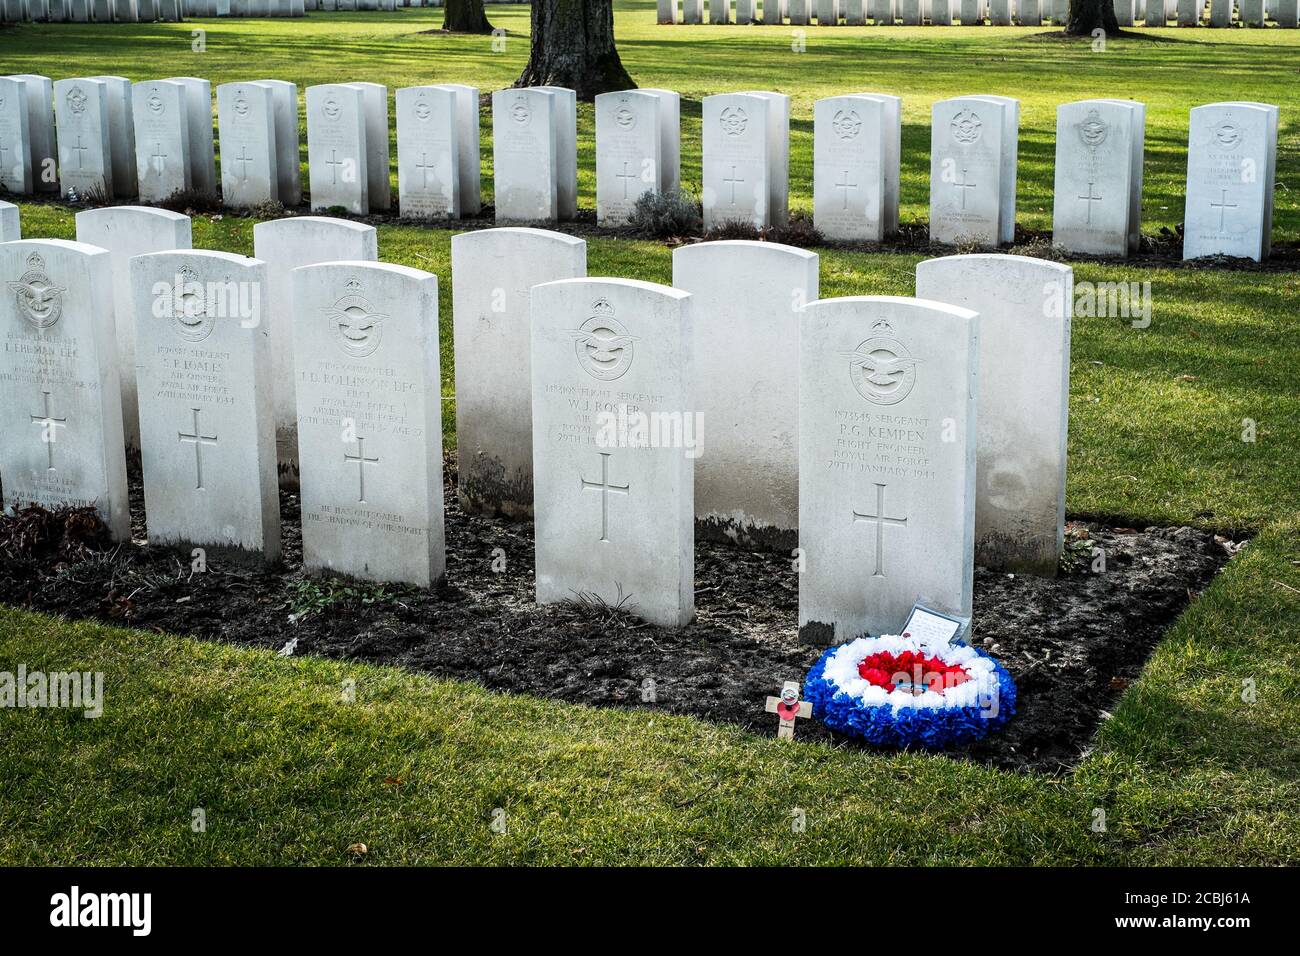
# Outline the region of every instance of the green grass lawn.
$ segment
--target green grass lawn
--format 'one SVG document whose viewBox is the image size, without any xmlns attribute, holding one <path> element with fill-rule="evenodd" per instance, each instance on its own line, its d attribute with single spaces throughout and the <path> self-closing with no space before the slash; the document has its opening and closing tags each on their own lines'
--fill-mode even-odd
<svg viewBox="0 0 1300 956">
<path fill-rule="evenodd" d="M 1300 132 L 1293 117 L 1300 77 L 1300 30 L 1135 29 L 1133 37 L 1110 40 L 1104 52 L 1092 52 L 1090 42 L 1051 39 L 1052 28 L 835 27 L 803 29 L 803 52 L 796 52 L 795 28 L 770 26 L 658 26 L 653 0 L 616 0 L 616 33 L 623 63 L 640 86 L 673 88 L 683 96 L 682 173 L 684 185 L 698 192 L 700 180 L 700 99 L 712 93 L 771 88 L 791 95 L 791 208 L 812 211 L 812 109 L 815 98 L 870 89 L 903 97 L 902 219 L 906 222 L 928 217 L 930 106 L 937 99 L 972 93 L 1005 94 L 1022 100 L 1018 220 L 1027 228 L 1051 229 L 1056 107 L 1065 102 L 1099 96 L 1131 98 L 1147 103 L 1144 227 L 1148 232 L 1176 225 L 1183 218 L 1188 112 L 1193 105 L 1226 100 L 1258 100 L 1280 105 L 1276 234 L 1294 241 L 1300 230 Z M 0 62 L 6 72 L 39 72 L 54 77 L 119 74 L 134 80 L 196 74 L 217 83 L 258 78 L 291 79 L 302 90 L 315 83 L 369 80 L 396 88 L 423 83 L 465 82 L 488 92 L 511 84 L 521 73 L 528 56 L 529 7 L 497 4 L 488 9 L 492 23 L 508 31 L 503 52 L 493 52 L 491 38 L 428 34 L 442 25 L 442 10 L 415 7 L 388 13 L 319 13 L 302 20 L 194 20 L 178 24 L 117 25 L 31 24 L 0 32 Z M 594 116 L 591 104 L 579 105 L 580 204 L 594 208 Z M 481 116 L 485 199 L 491 198 L 491 120 L 486 109 Z M 195 28 L 205 31 L 203 51 L 193 51 Z"/>
<path fill-rule="evenodd" d="M 1284 863 L 1300 861 L 1300 513 L 1300 302 L 1295 274 L 1078 263 L 1077 281 L 1152 281 L 1153 323 L 1141 330 L 1120 319 L 1076 319 L 1073 338 L 1069 510 L 1134 523 L 1185 523 L 1255 532 L 1252 543 L 1179 620 L 1098 734 L 1092 753 L 1067 777 L 1015 774 L 925 754 L 876 755 L 776 742 L 727 727 L 645 711 L 596 710 L 506 695 L 387 669 L 268 654 L 0 609 L 0 670 L 103 670 L 108 684 L 103 718 L 58 711 L 0 711 L 0 863 L 349 863 L 349 844 L 368 844 L 367 863 Z M 1038 30 L 808 28 L 808 53 L 789 53 L 790 28 L 655 28 L 651 4 L 619 4 L 618 34 L 626 65 L 641 84 L 675 87 L 691 98 L 683 150 L 687 179 L 698 179 L 698 96 L 718 90 L 779 87 L 795 96 L 794 204 L 807 208 L 812 99 L 847 89 L 881 89 L 907 98 L 905 217 L 924 216 L 928 102 L 963 92 L 1009 93 L 1025 100 L 1019 217 L 1029 225 L 1049 225 L 1053 107 L 1091 95 L 1131 95 L 1149 103 L 1147 226 L 1178 222 L 1187 108 L 1217 99 L 1260 99 L 1282 104 L 1278 234 L 1296 238 L 1294 106 L 1300 32 L 1152 30 L 1165 40 L 1116 40 L 1105 55 L 1030 37 Z M 371 78 L 391 85 L 459 80 L 490 89 L 514 79 L 526 54 L 527 8 L 490 8 L 491 19 L 513 31 L 505 54 L 491 54 L 487 40 L 418 34 L 441 21 L 439 11 L 314 16 L 303 21 L 208 22 L 208 53 L 189 53 L 189 24 L 93 28 L 71 25 L 0 31 L 2 69 L 72 75 L 279 77 L 302 83 Z M 822 250 L 822 294 L 910 294 L 916 256 Z M 381 226 L 380 256 L 440 275 L 444 342 L 450 343 L 449 231 Z M 652 242 L 591 240 L 588 272 L 666 282 L 671 274 L 670 251 Z M 195 221 L 195 245 L 251 253 L 252 220 L 203 216 Z M 70 210 L 25 204 L 25 235 L 72 237 Z M 584 205 L 592 205 L 591 108 L 585 108 Z M 790 808 L 806 811 L 806 831 L 792 833 Z M 207 833 L 191 832 L 192 810 L 206 811 Z M 1243 418 L 1256 422 L 1256 441 L 1242 442 Z M 342 686 L 356 680 L 357 702 L 343 703 Z M 505 833 L 490 828 L 496 808 L 504 811 Z M 444 356 L 444 389 L 450 395 L 451 355 Z M 1105 810 L 1106 832 L 1093 832 L 1097 809 Z"/>
</svg>

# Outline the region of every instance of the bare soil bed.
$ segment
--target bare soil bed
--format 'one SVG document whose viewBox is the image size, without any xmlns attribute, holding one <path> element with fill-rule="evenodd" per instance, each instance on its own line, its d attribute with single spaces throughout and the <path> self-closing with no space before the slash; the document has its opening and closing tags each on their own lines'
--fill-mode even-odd
<svg viewBox="0 0 1300 956">
<path fill-rule="evenodd" d="M 766 736 L 777 729 L 763 702 L 787 679 L 801 680 L 822 649 L 799 644 L 797 636 L 797 579 L 789 556 L 696 542 L 697 620 L 679 632 L 647 625 L 622 612 L 587 603 L 542 607 L 534 604 L 532 525 L 462 514 L 450 483 L 447 490 L 448 579 L 432 591 L 304 578 L 297 498 L 282 492 L 284 561 L 276 570 L 209 564 L 206 573 L 193 573 L 189 554 L 144 545 L 143 503 L 137 474 L 132 486 L 135 543 L 109 546 L 92 514 L 33 510 L 0 520 L 0 602 L 34 610 L 277 650 L 296 638 L 295 652 L 394 665 L 475 682 L 493 690 L 522 693 L 594 706 L 646 708 L 731 723 Z M 1019 688 L 1018 713 L 1002 733 L 952 755 L 1006 768 L 1058 773 L 1075 765 L 1121 692 L 1137 675 L 1164 630 L 1221 568 L 1238 545 L 1219 535 L 1191 528 L 1117 528 L 1094 522 L 1074 522 L 1062 575 L 1050 580 L 976 570 L 974 642 L 1005 663 Z M 863 746 L 810 720 L 798 722 L 797 738 Z M 1093 571 L 1093 548 L 1105 552 L 1105 572 Z"/>
</svg>

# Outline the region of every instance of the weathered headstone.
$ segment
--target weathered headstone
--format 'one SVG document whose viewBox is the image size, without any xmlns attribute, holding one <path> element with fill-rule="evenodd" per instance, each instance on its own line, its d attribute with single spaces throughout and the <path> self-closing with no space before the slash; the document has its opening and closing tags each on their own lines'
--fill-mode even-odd
<svg viewBox="0 0 1300 956">
<path fill-rule="evenodd" d="M 499 90 L 492 95 L 495 202 L 497 221 L 557 220 L 558 216 L 557 151 L 554 115 L 558 107 L 555 98 L 545 91 L 523 88 Z"/>
<path fill-rule="evenodd" d="M 481 167 L 479 113 L 479 90 L 475 87 L 462 84 L 438 84 L 437 88 L 452 91 L 455 97 L 457 125 L 459 200 L 459 216 L 477 216 L 481 210 Z"/>
<path fill-rule="evenodd" d="M 64 194 L 101 201 L 110 200 L 114 197 L 107 86 L 100 81 L 87 78 L 59 80 L 54 87 L 55 91 L 60 183 Z"/>
<path fill-rule="evenodd" d="M 302 198 L 299 126 L 297 85 L 289 81 L 277 80 L 261 80 L 251 84 L 269 89 L 272 94 L 276 151 L 275 165 L 278 173 L 278 201 L 290 209 L 300 205 Z"/>
<path fill-rule="evenodd" d="M 363 97 L 363 109 L 367 174 L 368 178 L 368 200 L 372 211 L 385 211 L 391 208 L 390 151 L 387 86 L 371 82 L 354 82 L 345 85 L 361 90 Z"/>
<path fill-rule="evenodd" d="M 577 216 L 577 174 L 576 91 L 567 88 L 550 86 L 539 86 L 534 88 L 551 94 L 556 102 L 552 117 L 555 129 L 557 193 L 557 212 L 560 220 L 571 220 Z"/>
<path fill-rule="evenodd" d="M 1184 260 L 1211 255 L 1228 255 L 1261 261 L 1269 254 L 1278 116 L 1277 107 L 1267 104 L 1232 102 L 1199 106 L 1191 109 L 1184 223 Z"/>
<path fill-rule="evenodd" d="M 77 241 L 108 250 L 110 257 L 117 346 L 118 374 L 121 390 L 124 440 L 128 448 L 140 448 L 140 435 L 137 392 L 134 294 L 131 286 L 130 261 L 133 257 L 151 253 L 190 249 L 192 245 L 191 222 L 188 216 L 167 210 L 135 206 L 112 206 L 76 213 Z"/>
<path fill-rule="evenodd" d="M 704 5 L 704 0 L 681 0 L 682 4 L 682 23 L 686 25 L 698 25 L 703 23 Z"/>
<path fill-rule="evenodd" d="M 818 231 L 830 238 L 839 239 L 881 241 L 886 233 L 886 195 L 887 139 L 892 132 L 887 119 L 887 106 L 882 100 L 851 95 L 820 99 L 814 103 L 814 221 Z"/>
<path fill-rule="evenodd" d="M 172 77 L 171 80 L 185 87 L 187 100 L 187 119 L 189 126 L 189 152 L 192 188 L 198 193 L 209 196 L 216 196 L 218 190 L 213 135 L 212 88 L 209 80 L 195 77 Z"/>
<path fill-rule="evenodd" d="M 953 244 L 966 241 L 995 246 L 1001 241 L 1003 180 L 1008 174 L 1004 167 L 1003 138 L 1007 111 L 994 104 L 966 97 L 937 101 L 932 107 L 930 209 L 930 236 L 932 241 Z"/>
<path fill-rule="evenodd" d="M 579 599 L 600 601 L 662 626 L 686 626 L 694 616 L 693 461 L 685 447 L 693 421 L 690 393 L 691 304 L 689 294 L 664 286 L 624 279 L 572 279 L 535 286 L 531 296 L 531 353 L 537 602 L 543 604 Z"/>
<path fill-rule="evenodd" d="M 0 473 L 6 510 L 33 503 L 48 507 L 94 505 L 115 541 L 129 540 L 130 528 L 112 299 L 103 291 L 111 287 L 110 255 L 101 249 L 63 240 L 28 240 L 0 244 L 0 272 L 9 284 L 9 293 L 0 298 L 0 449 Z"/>
<path fill-rule="evenodd" d="M 745 91 L 749 95 L 756 96 L 766 101 L 768 110 L 767 124 L 768 152 L 768 162 L 771 173 L 769 181 L 769 206 L 772 225 L 785 225 L 788 221 L 789 165 L 789 131 L 790 99 L 788 95 L 769 91 Z"/>
<path fill-rule="evenodd" d="M 18 241 L 21 237 L 21 224 L 19 207 L 12 203 L 0 201 L 0 242 Z"/>
<path fill-rule="evenodd" d="M 550 281 L 586 277 L 586 243 L 582 239 L 550 231 L 525 228 L 497 228 L 458 234 L 451 239 L 459 501 L 465 510 L 523 518 L 533 514 L 532 399 L 530 368 L 530 288 Z"/>
<path fill-rule="evenodd" d="M 371 209 L 363 91 L 354 85 L 330 84 L 309 87 L 306 92 L 310 189 L 312 210 L 324 210 L 339 207 L 354 215 L 367 215 Z"/>
<path fill-rule="evenodd" d="M 222 155 L 221 170 L 223 204 L 232 208 L 246 208 L 279 200 L 279 177 L 273 94 L 271 88 L 255 83 L 228 83 L 217 87 L 218 117 Z"/>
<path fill-rule="evenodd" d="M 399 197 L 399 210 L 404 218 L 434 219 L 459 217 L 460 201 L 459 125 L 454 91 L 443 88 L 424 86 L 399 89 L 396 94 Z"/>
<path fill-rule="evenodd" d="M 597 222 L 604 225 L 620 225 L 625 224 L 641 194 L 660 190 L 661 136 L 662 130 L 659 113 L 663 106 L 661 99 L 654 94 L 632 90 L 600 94 L 595 99 L 596 133 Z"/>
<path fill-rule="evenodd" d="M 916 269 L 916 296 L 973 310 L 980 315 L 978 352 L 980 368 L 975 511 L 975 561 L 986 568 L 1054 576 L 1063 546 L 1069 391 L 1070 334 L 1073 302 L 1073 271 L 1069 266 L 1035 258 L 993 254 L 956 256 L 922 261 Z"/>
<path fill-rule="evenodd" d="M 25 195 L 33 193 L 33 174 L 30 126 L 26 89 L 22 82 L 8 77 L 0 77 L 0 188 L 14 194 Z"/>
<path fill-rule="evenodd" d="M 57 193 L 60 187 L 57 172 L 56 124 L 53 108 L 53 83 L 48 77 L 32 74 L 17 74 L 7 77 L 22 84 L 27 103 L 33 190 L 39 193 L 46 192 Z"/>
<path fill-rule="evenodd" d="M 764 228 L 773 224 L 770 195 L 773 176 L 768 145 L 770 120 L 767 101 L 753 94 L 729 93 L 704 97 L 702 105 L 703 189 L 702 201 L 705 230 L 734 222 L 751 224 L 756 228 Z"/>
<path fill-rule="evenodd" d="M 130 79 L 119 76 L 96 76 L 91 78 L 102 82 L 108 97 L 108 116 L 110 131 L 110 147 L 115 199 L 123 199 L 138 196 L 132 86 Z"/>
<path fill-rule="evenodd" d="M 373 226 L 333 218 L 302 216 L 264 222 L 254 225 L 254 256 L 265 264 L 266 292 L 263 300 L 270 327 L 277 454 L 283 483 L 292 488 L 298 481 L 297 407 L 295 393 L 294 317 L 298 313 L 293 298 L 292 270 L 299 267 L 334 261 L 374 261 L 378 259 L 377 232 Z"/>
<path fill-rule="evenodd" d="M 1130 251 L 1130 221 L 1135 205 L 1135 191 L 1140 209 L 1140 183 L 1134 182 L 1134 148 L 1141 149 L 1143 115 L 1137 104 L 1106 100 L 1087 100 L 1058 107 L 1053 226 L 1053 243 L 1068 250 L 1099 255 L 1124 256 Z"/>
<path fill-rule="evenodd" d="M 657 0 L 657 24 L 674 24 L 678 22 L 677 0 Z"/>
<path fill-rule="evenodd" d="M 184 86 L 173 80 L 139 82 L 133 88 L 133 114 L 136 133 L 136 155 L 135 160 L 140 197 L 143 202 L 161 203 L 175 194 L 192 189 L 192 166 L 189 155 L 188 97 Z"/>
<path fill-rule="evenodd" d="M 1177 22 L 1180 27 L 1197 27 L 1204 12 L 1205 0 L 1177 0 Z"/>
<path fill-rule="evenodd" d="M 975 423 L 977 313 L 927 300 L 892 297 L 853 297 L 817 301 L 805 307 L 801 327 L 799 394 L 800 499 L 799 542 L 805 563 L 800 576 L 800 637 L 823 646 L 870 634 L 898 633 L 915 601 L 942 612 L 969 617 L 972 602 L 976 427 Z"/>
<path fill-rule="evenodd" d="M 1222 28 L 1231 27 L 1235 0 L 1210 0 L 1210 18 L 1209 23 L 1211 27 Z"/>
<path fill-rule="evenodd" d="M 798 498 L 798 349 L 801 308 L 819 297 L 819 258 L 815 253 L 775 243 L 740 240 L 697 243 L 680 247 L 673 253 L 673 287 L 692 293 L 692 308 L 700 320 L 694 323 L 692 388 L 693 405 L 704 421 L 703 452 L 695 466 L 695 511 L 699 537 L 790 551 L 797 544 Z"/>
<path fill-rule="evenodd" d="M 141 448 L 148 533 L 150 544 L 208 550 L 228 558 L 274 563 L 280 556 L 280 522 L 270 384 L 269 330 L 264 307 L 264 266 L 257 260 L 225 252 L 195 250 L 147 254 L 131 260 L 131 275 L 137 343 L 136 362 L 140 400 Z"/>
<path fill-rule="evenodd" d="M 441 396 L 437 277 L 431 274 L 399 265 L 365 262 L 338 262 L 301 268 L 294 273 L 296 375 L 300 448 L 303 568 L 375 581 L 395 581 L 429 587 L 445 574 Z"/>
</svg>

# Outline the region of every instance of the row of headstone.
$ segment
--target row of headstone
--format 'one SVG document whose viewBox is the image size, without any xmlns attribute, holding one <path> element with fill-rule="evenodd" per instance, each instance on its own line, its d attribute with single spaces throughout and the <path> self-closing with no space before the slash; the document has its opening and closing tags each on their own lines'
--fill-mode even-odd
<svg viewBox="0 0 1300 956">
<path fill-rule="evenodd" d="M 0 267 L 16 291 L 0 305 L 0 397 L 0 478 L 7 510 L 29 504 L 94 506 L 116 541 L 130 538 L 120 375 L 123 331 L 131 342 L 148 539 L 157 545 L 202 550 L 215 557 L 274 563 L 281 553 L 272 344 L 276 331 L 293 333 L 276 347 L 296 353 L 296 423 L 300 444 L 303 562 L 307 570 L 428 586 L 443 575 L 441 404 L 437 279 L 429 273 L 373 261 L 329 261 L 287 271 L 292 314 L 275 325 L 268 321 L 269 266 L 256 258 L 188 248 L 188 222 L 172 221 L 177 248 L 154 251 L 103 247 L 59 240 L 7 241 L 0 247 Z M 144 210 L 111 224 L 102 216 L 78 221 L 78 233 L 118 242 L 125 237 L 113 227 L 160 211 Z"/>
<path fill-rule="evenodd" d="M 192 76 L 137 83 L 111 76 L 68 79 L 52 85 L 42 76 L 0 77 L 0 183 L 17 195 L 47 189 L 52 168 L 48 97 L 55 103 L 61 188 L 79 198 L 105 201 L 139 194 L 146 202 L 161 202 L 182 191 L 216 194 L 210 83 Z M 1053 242 L 1071 252 L 1121 256 L 1137 250 L 1140 238 L 1145 106 L 1132 101 L 1101 99 L 1063 105 L 1058 112 Z M 1267 257 L 1276 159 L 1277 107 L 1230 102 L 1195 108 L 1189 139 L 1185 257 L 1219 254 Z M 934 242 L 995 247 L 1014 242 L 1019 102 L 1005 96 L 964 96 L 932 105 L 930 236 Z M 867 93 L 826 98 L 814 106 L 814 224 L 836 240 L 878 241 L 897 232 L 901 130 L 899 98 Z M 788 221 L 789 99 L 781 93 L 748 92 L 707 96 L 703 102 L 703 214 L 708 230 L 736 223 L 762 229 Z M 576 100 L 572 90 L 539 88 L 499 91 L 493 95 L 497 220 L 542 222 L 573 218 L 577 212 Z M 398 197 L 403 216 L 427 219 L 476 215 L 480 208 L 477 89 L 446 83 L 397 91 Z M 316 85 L 307 90 L 308 146 L 313 208 L 362 215 L 391 208 L 387 89 L 378 83 Z M 222 190 L 226 203 L 236 208 L 301 202 L 296 86 L 281 80 L 226 84 L 216 92 L 223 149 Z M 641 195 L 679 188 L 680 100 L 669 90 L 644 90 L 601 95 L 597 101 L 597 216 L 602 225 L 624 224 Z M 1260 123 L 1249 120 L 1262 110 L 1271 117 Z"/>
<path fill-rule="evenodd" d="M 1063 26 L 1068 20 L 1069 0 L 733 0 L 716 0 L 657 0 L 658 24 L 788 24 L 792 26 L 893 25 L 1038 26 L 1048 24 Z M 1140 22 L 1149 27 L 1163 27 L 1175 20 L 1179 26 L 1229 27 L 1235 21 L 1245 26 L 1264 27 L 1270 21 L 1282 28 L 1297 28 L 1297 0 L 1115 0 L 1115 14 L 1119 27 L 1131 27 Z"/>
<path fill-rule="evenodd" d="M 185 0 L 3 0 L 0 4 L 0 22 L 40 22 L 63 23 L 119 22 L 179 22 L 187 15 L 184 11 Z"/>
<path fill-rule="evenodd" d="M 8 0 L 0 3 L 0 23 L 25 21 L 67 23 L 179 21 L 185 18 L 252 18 L 303 17 L 307 12 L 362 11 L 388 11 L 406 7 L 443 7 L 445 0 Z"/>
<path fill-rule="evenodd" d="M 695 536 L 761 547 L 804 549 L 801 621 L 813 640 L 830 639 L 819 627 L 895 627 L 918 597 L 952 613 L 970 615 L 971 564 L 1051 575 L 1059 562 L 1063 537 L 1072 269 L 1062 264 L 1005 255 L 956 256 L 920 264 L 916 295 L 933 302 L 874 297 L 818 301 L 818 255 L 805 250 L 755 241 L 704 242 L 674 252 L 673 289 L 625 280 L 585 278 L 585 243 L 572 237 L 536 229 L 498 228 L 454 236 L 452 250 L 459 496 L 465 510 L 536 519 L 538 600 L 562 600 L 588 593 L 614 604 L 626 598 L 649 620 L 677 625 L 691 618 L 691 550 Z M 999 372 L 976 384 L 975 371 L 982 364 Z"/>
</svg>

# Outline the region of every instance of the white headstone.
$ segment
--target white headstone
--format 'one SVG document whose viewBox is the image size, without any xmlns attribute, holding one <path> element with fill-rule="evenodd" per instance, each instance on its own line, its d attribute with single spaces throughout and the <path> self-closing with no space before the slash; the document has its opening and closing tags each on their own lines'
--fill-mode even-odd
<svg viewBox="0 0 1300 956">
<path fill-rule="evenodd" d="M 976 428 L 975 404 L 978 315 L 972 311 L 925 300 L 875 296 L 820 300 L 805 307 L 801 328 L 799 392 L 800 499 L 799 542 L 806 563 L 800 575 L 800 638 L 823 647 L 862 636 L 898 633 L 915 601 L 943 612 L 969 618 L 972 604 Z"/>
<path fill-rule="evenodd" d="M 541 86 L 533 88 L 550 93 L 554 98 L 556 104 L 552 116 L 555 129 L 557 193 L 557 207 L 559 219 L 572 220 L 577 216 L 577 174 L 576 91 L 567 88 L 550 86 Z"/>
<path fill-rule="evenodd" d="M 297 405 L 295 397 L 294 316 L 298 314 L 293 298 L 291 271 L 299 267 L 334 261 L 374 261 L 378 259 L 377 232 L 373 226 L 333 218 L 302 216 L 257 223 L 254 227 L 254 255 L 265 264 L 266 293 L 264 300 L 270 327 L 277 454 L 284 483 L 291 487 L 298 481 Z"/>
<path fill-rule="evenodd" d="M 122 199 L 138 196 L 136 161 L 135 134 L 133 119 L 132 83 L 129 79 L 119 76 L 96 76 L 104 85 L 108 98 L 108 114 L 110 130 L 110 146 L 115 198 Z"/>
<path fill-rule="evenodd" d="M 79 196 L 105 201 L 114 198 L 107 86 L 100 81 L 87 78 L 75 78 L 58 81 L 55 87 L 60 182 L 64 194 L 74 191 Z"/>
<path fill-rule="evenodd" d="M 481 210 L 481 173 L 479 107 L 479 91 L 476 87 L 460 84 L 439 84 L 436 88 L 452 91 L 455 97 L 457 125 L 459 199 L 460 203 L 459 216 L 477 216 Z"/>
<path fill-rule="evenodd" d="M 659 189 L 663 192 L 677 192 L 680 187 L 680 94 L 674 91 L 656 88 L 644 88 L 639 91 L 654 95 L 660 99 L 659 117 L 660 125 Z"/>
<path fill-rule="evenodd" d="M 131 260 L 131 273 L 137 346 L 136 361 L 140 399 L 141 448 L 148 533 L 150 544 L 203 549 L 228 558 L 274 563 L 280 556 L 280 525 L 270 381 L 269 329 L 264 308 L 265 269 L 260 261 L 225 252 L 200 250 L 148 254 Z"/>
<path fill-rule="evenodd" d="M 269 87 L 253 83 L 228 83 L 217 87 L 218 119 L 222 154 L 221 171 L 223 204 L 233 208 L 246 208 L 279 200 L 279 178 L 273 92 Z"/>
<path fill-rule="evenodd" d="M 34 192 L 58 192 L 56 128 L 53 106 L 53 83 L 48 77 L 32 74 L 15 74 L 7 78 L 22 83 L 27 101 L 33 187 Z"/>
<path fill-rule="evenodd" d="M 8 77 L 0 77 L 0 187 L 13 194 L 24 195 L 33 193 L 33 175 L 31 137 L 26 88 L 22 82 Z"/>
<path fill-rule="evenodd" d="M 775 243 L 742 240 L 697 243 L 678 247 L 673 254 L 673 287 L 691 293 L 696 318 L 692 347 L 694 408 L 703 416 L 703 453 L 695 464 L 695 509 L 698 536 L 788 551 L 797 545 L 798 495 L 798 351 L 801 308 L 819 297 L 819 257 L 815 253 Z"/>
<path fill-rule="evenodd" d="M 492 94 L 495 201 L 497 221 L 557 220 L 558 216 L 557 140 L 554 116 L 559 107 L 554 96 L 545 91 L 523 88 L 498 90 Z"/>
<path fill-rule="evenodd" d="M 587 276 L 585 240 L 551 231 L 526 228 L 498 228 L 460 233 L 451 239 L 459 501 L 465 510 L 519 517 L 533 515 L 532 400 L 530 369 L 530 288 L 551 281 Z"/>
<path fill-rule="evenodd" d="M 111 286 L 110 255 L 101 249 L 63 240 L 27 240 L 0 244 L 0 272 L 10 284 L 10 294 L 0 297 L 0 445 L 0 473 L 6 510 L 32 503 L 50 507 L 95 505 L 115 541 L 128 540 L 130 528 L 112 299 L 103 292 Z"/>
<path fill-rule="evenodd" d="M 703 188 L 702 203 L 705 230 L 709 230 L 728 223 L 745 223 L 762 229 L 773 224 L 771 198 L 773 174 L 769 146 L 770 115 L 767 100 L 746 92 L 710 95 L 703 99 L 702 158 Z"/>
<path fill-rule="evenodd" d="M 988 95 L 976 95 L 967 98 L 976 101 L 982 101 L 1002 111 L 1002 173 L 1000 177 L 1000 243 L 1009 244 L 1014 242 L 1015 234 L 1018 157 L 1018 138 L 1020 107 L 1020 101 L 1011 97 Z"/>
<path fill-rule="evenodd" d="M 886 233 L 886 196 L 887 138 L 893 132 L 887 118 L 887 107 L 884 101 L 851 95 L 844 95 L 817 100 L 814 105 L 814 223 L 819 232 L 831 239 L 882 241 Z"/>
<path fill-rule="evenodd" d="M 790 98 L 786 94 L 764 91 L 745 91 L 750 95 L 759 97 L 766 101 L 768 109 L 767 129 L 768 141 L 768 158 L 771 175 L 769 181 L 769 206 L 772 225 L 785 225 L 788 221 L 789 165 L 789 132 Z"/>
<path fill-rule="evenodd" d="M 1001 241 L 1003 180 L 1008 174 L 1004 167 L 1003 138 L 1007 118 L 1005 109 L 970 96 L 935 102 L 932 107 L 930 209 L 930 236 L 932 241 L 953 244 L 969 241 L 995 246 Z"/>
<path fill-rule="evenodd" d="M 288 81 L 278 80 L 261 80 L 249 85 L 265 87 L 271 90 L 273 103 L 276 152 L 276 167 L 278 174 L 278 199 L 284 206 L 292 208 L 301 204 L 302 192 L 297 84 Z"/>
<path fill-rule="evenodd" d="M 301 458 L 301 497 L 304 569 L 376 581 L 395 581 L 429 587 L 445 574 L 441 392 L 437 277 L 429 273 L 388 263 L 334 262 L 297 269 L 294 274 L 297 401 Z"/>
<path fill-rule="evenodd" d="M 21 230 L 20 211 L 18 206 L 12 203 L 0 201 L 0 242 L 9 242 L 19 240 L 21 236 Z"/>
<path fill-rule="evenodd" d="M 354 215 L 367 215 L 370 211 L 368 157 L 366 138 L 364 92 L 355 85 L 331 84 L 308 87 L 306 92 L 310 189 L 312 210 L 324 210 L 339 207 Z"/>
<path fill-rule="evenodd" d="M 1088 100 L 1059 106 L 1057 116 L 1053 233 L 1053 243 L 1068 250 L 1098 255 L 1125 256 L 1130 249 L 1130 221 L 1135 205 L 1135 191 L 1140 199 L 1140 182 L 1134 182 L 1134 148 L 1141 150 L 1143 113 L 1137 104 L 1108 100 Z"/>
<path fill-rule="evenodd" d="M 947 257 L 920 262 L 916 271 L 916 296 L 973 310 L 981 315 L 978 350 L 980 374 L 975 519 L 975 562 L 989 569 L 1055 575 L 1063 546 L 1069 391 L 1070 335 L 1073 299 L 1073 271 L 1069 266 L 1035 258 L 988 254 Z"/>
<path fill-rule="evenodd" d="M 536 286 L 531 295 L 531 348 L 537 602 L 544 605 L 587 597 L 617 606 L 655 624 L 672 627 L 688 625 L 694 614 L 693 461 L 684 445 L 693 421 L 690 393 L 692 314 L 689 294 L 663 286 L 624 279 L 573 279 Z M 655 441 L 639 441 L 649 433 Z"/>
<path fill-rule="evenodd" d="M 184 86 L 173 80 L 142 81 L 133 87 L 133 114 L 136 133 L 136 154 L 135 161 L 140 199 L 145 202 L 161 203 L 175 194 L 192 188 L 192 165 L 189 154 L 188 98 Z"/>
<path fill-rule="evenodd" d="M 399 89 L 396 94 L 399 197 L 399 207 L 402 217 L 424 219 L 459 218 L 460 202 L 459 125 L 455 92 L 449 89 L 424 86 Z"/>
<path fill-rule="evenodd" d="M 124 440 L 128 448 L 140 448 L 140 437 L 137 392 L 134 294 L 131 285 L 129 261 L 136 256 L 151 253 L 190 249 L 192 245 L 191 222 L 188 216 L 167 210 L 136 206 L 113 206 L 79 212 L 76 216 L 76 241 L 108 250 L 110 257 L 117 346 L 118 372 L 121 389 Z"/>
<path fill-rule="evenodd" d="M 355 82 L 346 85 L 362 90 L 366 152 L 367 156 L 366 168 L 369 181 L 368 196 L 371 211 L 385 211 L 391 208 L 390 153 L 387 86 L 371 82 Z"/>
<path fill-rule="evenodd" d="M 1184 223 L 1184 259 L 1213 255 L 1235 256 L 1260 261 L 1268 256 L 1271 245 L 1271 227 L 1278 116 L 1278 108 L 1268 104 L 1233 102 L 1203 105 L 1191 109 Z"/>
<path fill-rule="evenodd" d="M 633 90 L 600 94 L 595 98 L 597 204 L 597 220 L 599 224 L 616 226 L 625 224 L 641 194 L 659 191 L 662 129 L 659 113 L 663 106 L 661 99 L 653 94 Z"/>
<path fill-rule="evenodd" d="M 657 24 L 673 24 L 678 22 L 677 7 L 677 0 L 657 0 Z"/>
<path fill-rule="evenodd" d="M 681 0 L 682 4 L 682 23 L 688 25 L 697 25 L 703 23 L 704 0 Z"/>
<path fill-rule="evenodd" d="M 213 133 L 212 87 L 209 80 L 195 77 L 174 77 L 170 79 L 183 85 L 186 89 L 187 103 L 187 120 L 189 124 L 189 149 L 192 189 L 207 196 L 216 196 L 218 190 Z"/>
</svg>

